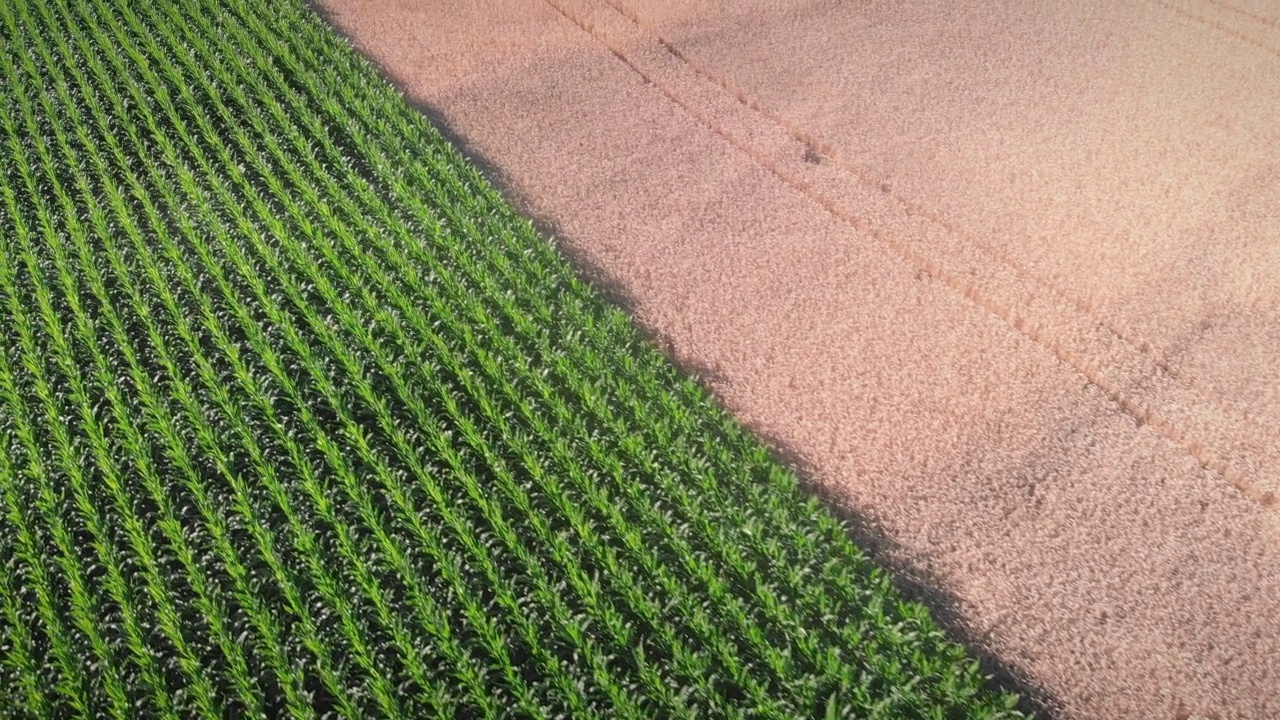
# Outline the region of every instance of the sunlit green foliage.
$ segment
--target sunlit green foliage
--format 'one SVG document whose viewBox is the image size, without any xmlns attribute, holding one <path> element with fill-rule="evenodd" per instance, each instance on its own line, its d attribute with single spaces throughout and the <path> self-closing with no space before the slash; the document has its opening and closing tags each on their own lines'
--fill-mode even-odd
<svg viewBox="0 0 1280 720">
<path fill-rule="evenodd" d="M 0 4 L 0 665 L 0 712 L 21 717 L 693 717 L 1002 717 L 1014 699 L 985 692 L 976 665 L 851 544 L 846 531 L 763 448 L 641 340 L 624 314 L 605 305 L 453 149 L 300 1 L 9 0 Z"/>
</svg>

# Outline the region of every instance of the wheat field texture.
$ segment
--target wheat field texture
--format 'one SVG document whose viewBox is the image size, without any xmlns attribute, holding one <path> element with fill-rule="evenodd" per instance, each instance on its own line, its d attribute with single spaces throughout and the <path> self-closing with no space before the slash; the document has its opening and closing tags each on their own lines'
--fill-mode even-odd
<svg viewBox="0 0 1280 720">
<path fill-rule="evenodd" d="M 803 491 L 795 476 L 644 340 L 623 312 L 606 304 L 443 138 L 302 2 L 25 2 L 0 2 L 0 665 L 0 716 L 40 718 L 408 717 L 1015 717 L 1017 696 L 988 689 L 976 663 L 851 542 L 846 525 Z"/>
</svg>

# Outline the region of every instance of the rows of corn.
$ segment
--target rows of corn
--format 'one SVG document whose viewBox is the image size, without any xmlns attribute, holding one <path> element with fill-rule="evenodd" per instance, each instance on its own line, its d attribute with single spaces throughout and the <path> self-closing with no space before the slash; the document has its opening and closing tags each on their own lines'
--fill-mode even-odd
<svg viewBox="0 0 1280 720">
<path fill-rule="evenodd" d="M 605 306 L 459 156 L 300 1 L 3 0 L 0 4 L 0 629 L 0 717 L 322 717 L 997 717 L 1014 699 L 984 690 L 976 665 L 851 544 L 845 528 L 798 488 L 795 478 L 643 342 L 622 312 Z"/>
</svg>

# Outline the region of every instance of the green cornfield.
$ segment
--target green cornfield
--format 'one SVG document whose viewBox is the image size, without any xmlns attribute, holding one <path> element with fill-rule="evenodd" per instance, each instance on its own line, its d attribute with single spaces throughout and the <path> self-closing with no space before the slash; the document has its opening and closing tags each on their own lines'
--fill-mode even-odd
<svg viewBox="0 0 1280 720">
<path fill-rule="evenodd" d="M 0 0 L 0 717 L 317 718 L 1017 717 L 1017 696 L 988 689 L 976 663 L 851 542 L 848 528 L 801 488 L 795 476 L 647 343 L 622 311 L 606 304 L 497 192 L 302 0 Z"/>
</svg>

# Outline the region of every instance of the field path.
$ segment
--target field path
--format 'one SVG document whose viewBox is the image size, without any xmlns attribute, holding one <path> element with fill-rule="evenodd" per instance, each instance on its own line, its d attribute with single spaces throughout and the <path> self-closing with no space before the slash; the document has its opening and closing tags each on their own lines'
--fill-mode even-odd
<svg viewBox="0 0 1280 720">
<path fill-rule="evenodd" d="M 493 172 L 522 209 L 543 221 L 580 266 L 615 291 L 676 360 L 699 371 L 729 409 L 797 460 L 813 483 L 863 521 L 876 556 L 933 590 L 933 607 L 972 643 L 1039 689 L 1056 713 L 1069 718 L 1280 718 L 1280 257 L 1280 4 L 1273 0 L 915 3 L 766 0 L 664 2 L 635 0 L 320 0 L 319 9 Z"/>
</svg>

